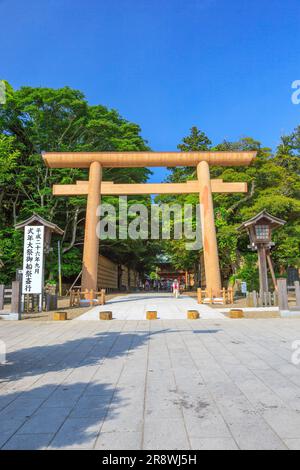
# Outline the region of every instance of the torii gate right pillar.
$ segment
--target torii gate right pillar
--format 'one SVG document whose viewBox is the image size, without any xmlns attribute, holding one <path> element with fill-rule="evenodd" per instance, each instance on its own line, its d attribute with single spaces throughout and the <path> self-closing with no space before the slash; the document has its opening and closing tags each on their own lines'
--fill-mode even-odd
<svg viewBox="0 0 300 470">
<path fill-rule="evenodd" d="M 97 210 L 100 203 L 100 190 L 102 175 L 102 168 L 100 162 L 95 161 L 90 164 L 89 174 L 88 193 L 86 215 L 85 232 L 83 256 L 82 278 L 82 282 L 81 284 L 82 290 L 88 289 L 97 290 L 97 277 L 99 250 L 99 238 L 97 232 L 97 224 L 99 220 L 99 216 Z"/>
<path fill-rule="evenodd" d="M 211 292 L 213 296 L 220 297 L 221 293 L 221 280 L 217 242 L 214 215 L 212 194 L 210 176 L 209 164 L 205 161 L 201 161 L 197 166 L 197 173 L 199 184 L 199 197 L 201 216 L 201 223 L 204 259 L 206 283 L 206 287 L 209 293 Z"/>
</svg>

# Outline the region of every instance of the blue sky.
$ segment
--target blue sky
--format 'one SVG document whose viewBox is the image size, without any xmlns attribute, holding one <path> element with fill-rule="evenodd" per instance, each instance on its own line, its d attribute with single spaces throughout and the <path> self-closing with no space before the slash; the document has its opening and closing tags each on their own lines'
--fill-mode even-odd
<svg viewBox="0 0 300 470">
<path fill-rule="evenodd" d="M 264 145 L 275 147 L 281 135 L 292 131 L 300 122 L 300 107 L 291 103 L 291 83 L 300 78 L 300 0 L 294 0 L 41 0 L 0 0 L 0 45 L 1 49 L 0 78 L 8 80 L 16 89 L 22 85 L 56 87 L 69 86 L 82 90 L 91 104 L 99 103 L 118 109 L 123 116 L 141 125 L 143 137 L 147 139 L 153 150 L 173 150 L 193 125 L 200 126 L 216 144 L 224 139 L 234 140 L 244 136 L 251 136 L 262 141 Z M 156 169 L 152 181 L 158 181 L 165 175 L 162 170 Z"/>
</svg>

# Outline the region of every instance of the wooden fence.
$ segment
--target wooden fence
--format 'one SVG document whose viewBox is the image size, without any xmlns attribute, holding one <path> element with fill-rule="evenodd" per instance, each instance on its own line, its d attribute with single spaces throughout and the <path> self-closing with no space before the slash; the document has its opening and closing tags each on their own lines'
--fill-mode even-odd
<svg viewBox="0 0 300 470">
<path fill-rule="evenodd" d="M 4 307 L 4 304 L 7 303 L 11 303 L 12 295 L 12 288 L 7 288 L 3 285 L 0 285 L 0 309 L 1 311 Z"/>
<path fill-rule="evenodd" d="M 106 292 L 105 289 L 102 289 L 98 292 L 93 290 L 89 290 L 87 289 L 83 291 L 75 289 L 70 291 L 70 307 L 77 307 L 81 306 L 81 301 L 87 301 L 91 306 L 96 305 L 104 305 L 105 303 L 105 296 Z"/>
<path fill-rule="evenodd" d="M 247 293 L 246 298 L 247 307 L 255 307 L 253 308 L 259 307 L 278 306 L 278 294 L 276 291 L 270 292 L 266 292 L 261 296 L 258 292 L 254 291 Z"/>
<path fill-rule="evenodd" d="M 220 295 L 218 296 L 212 294 L 212 290 L 203 290 L 202 288 L 198 288 L 197 291 L 197 300 L 199 304 L 205 304 L 203 303 L 210 304 L 232 304 L 234 300 L 233 295 L 233 289 L 234 288 L 230 287 L 228 289 L 224 288 L 220 290 Z"/>
</svg>

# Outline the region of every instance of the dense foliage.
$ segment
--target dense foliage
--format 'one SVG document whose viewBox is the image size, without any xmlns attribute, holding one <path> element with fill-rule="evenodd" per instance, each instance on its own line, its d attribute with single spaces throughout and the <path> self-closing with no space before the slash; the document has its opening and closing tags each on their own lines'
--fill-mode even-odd
<svg viewBox="0 0 300 470">
<path fill-rule="evenodd" d="M 15 270 L 22 265 L 22 233 L 14 231 L 14 225 L 30 216 L 34 212 L 55 223 L 65 231 L 62 243 L 62 271 L 65 279 L 74 278 L 81 270 L 82 251 L 86 198 L 82 197 L 59 198 L 52 195 L 51 185 L 61 183 L 72 183 L 79 179 L 87 179 L 87 171 L 76 169 L 50 169 L 45 167 L 40 153 L 44 151 L 135 151 L 149 150 L 146 141 L 141 137 L 139 126 L 121 117 L 118 112 L 100 105 L 90 106 L 81 92 L 66 87 L 61 89 L 23 87 L 15 92 L 7 83 L 7 103 L 0 107 L 0 258 L 5 266 L 0 271 L 0 282 L 8 283 L 15 275 Z M 154 257 L 155 247 L 147 242 L 141 240 L 133 241 L 111 241 L 107 240 L 102 242 L 102 253 L 141 270 Z M 118 182 L 145 182 L 151 171 L 145 168 L 104 169 L 103 179 Z M 48 257 L 47 276 L 57 276 L 57 261 L 56 244 L 53 242 L 54 252 Z M 116 198 L 110 197 L 109 201 L 116 204 Z M 141 198 L 149 204 L 150 198 Z"/>
<path fill-rule="evenodd" d="M 82 249 L 86 201 L 84 197 L 73 197 L 63 198 L 53 197 L 51 189 L 53 184 L 74 182 L 78 179 L 87 179 L 87 171 L 76 169 L 49 169 L 44 166 L 41 156 L 42 151 L 139 151 L 148 150 L 147 142 L 140 136 L 140 127 L 121 117 L 118 112 L 101 105 L 90 106 L 81 92 L 66 87 L 61 89 L 23 87 L 15 92 L 7 83 L 7 103 L 0 106 L 0 258 L 4 265 L 0 272 L 0 282 L 9 283 L 22 263 L 22 233 L 14 231 L 14 225 L 30 216 L 34 212 L 57 224 L 65 231 L 62 241 L 62 270 L 65 281 L 74 279 L 81 269 Z M 178 146 L 181 151 L 200 150 L 257 150 L 258 156 L 254 164 L 247 168 L 217 167 L 211 169 L 211 177 L 222 178 L 226 181 L 246 181 L 249 186 L 249 194 L 214 194 L 214 200 L 218 242 L 223 279 L 225 283 L 231 278 L 241 278 L 248 281 L 250 287 L 256 287 L 257 281 L 256 255 L 248 251 L 248 236 L 236 230 L 242 222 L 265 208 L 273 215 L 285 219 L 287 224 L 273 235 L 276 246 L 272 254 L 277 273 L 283 273 L 288 265 L 300 266 L 300 126 L 289 136 L 282 137 L 280 144 L 274 153 L 252 138 L 244 138 L 236 142 L 223 142 L 214 146 L 204 132 L 193 126 L 190 133 Z M 199 252 L 185 250 L 185 240 L 158 241 L 138 240 L 103 240 L 101 244 L 101 252 L 120 263 L 126 263 L 142 272 L 155 270 L 155 258 L 160 252 L 167 255 L 175 267 L 183 269 L 194 268 L 198 270 Z M 146 182 L 150 172 L 147 168 L 121 169 L 105 169 L 103 179 L 118 182 Z M 172 168 L 168 181 L 181 182 L 195 178 L 195 169 L 188 167 Z M 198 202 L 198 195 L 159 196 L 156 202 Z M 53 243 L 54 250 L 47 260 L 47 277 L 56 277 L 57 267 L 56 243 Z M 130 203 L 143 201 L 150 206 L 151 198 L 142 196 L 129 198 Z M 107 201 L 117 204 L 116 198 L 108 196 Z"/>
<path fill-rule="evenodd" d="M 229 182 L 240 181 L 247 182 L 249 190 L 248 195 L 234 194 L 214 194 L 215 216 L 221 267 L 223 278 L 225 283 L 231 278 L 240 278 L 248 282 L 249 288 L 257 288 L 258 279 L 257 266 L 257 255 L 250 252 L 247 247 L 249 242 L 248 235 L 237 230 L 241 223 L 264 209 L 287 222 L 285 226 L 274 233 L 274 240 L 276 244 L 272 256 L 277 274 L 284 274 L 288 266 L 295 266 L 300 267 L 300 125 L 292 134 L 281 138 L 281 142 L 274 154 L 252 138 L 244 138 L 236 142 L 224 142 L 214 146 L 206 135 L 196 127 L 192 128 L 189 136 L 184 138 L 182 143 L 177 146 L 181 151 L 200 150 L 257 150 L 257 157 L 255 163 L 248 167 L 215 167 L 211 169 L 211 176 Z M 190 268 L 198 262 L 194 252 L 183 252 L 182 247 L 182 242 L 175 240 L 165 245 L 165 250 L 176 265 Z M 173 168 L 168 179 L 175 182 L 196 178 L 195 170 L 189 167 Z M 198 195 L 168 197 L 168 201 L 173 200 L 185 201 L 198 203 Z M 160 196 L 160 201 L 167 199 Z"/>
</svg>

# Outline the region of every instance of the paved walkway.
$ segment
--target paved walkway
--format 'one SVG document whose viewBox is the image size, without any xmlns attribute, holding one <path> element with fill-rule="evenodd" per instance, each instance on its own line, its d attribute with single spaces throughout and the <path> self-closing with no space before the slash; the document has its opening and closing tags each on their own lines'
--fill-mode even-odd
<svg viewBox="0 0 300 470">
<path fill-rule="evenodd" d="M 300 339 L 300 320 L 273 319 L 263 320 L 232 320 L 165 321 L 59 322 L 0 322 L 0 339 L 7 343 L 7 365 L 0 365 L 0 448 L 7 449 L 187 449 L 300 449 L 300 367 L 291 363 L 292 342 Z"/>
<path fill-rule="evenodd" d="M 194 309 L 198 310 L 202 319 L 222 319 L 226 318 L 220 311 L 213 309 L 208 305 L 199 305 L 196 300 L 184 294 L 177 299 L 171 294 L 167 293 L 143 293 L 141 294 L 131 294 L 117 297 L 107 302 L 105 306 L 95 307 L 76 319 L 77 321 L 90 320 L 99 320 L 99 312 L 105 310 L 109 310 L 113 312 L 113 318 L 120 320 L 144 320 L 146 315 L 146 310 L 156 310 L 158 313 L 158 318 L 163 320 L 172 319 L 186 319 L 187 309 Z"/>
</svg>

